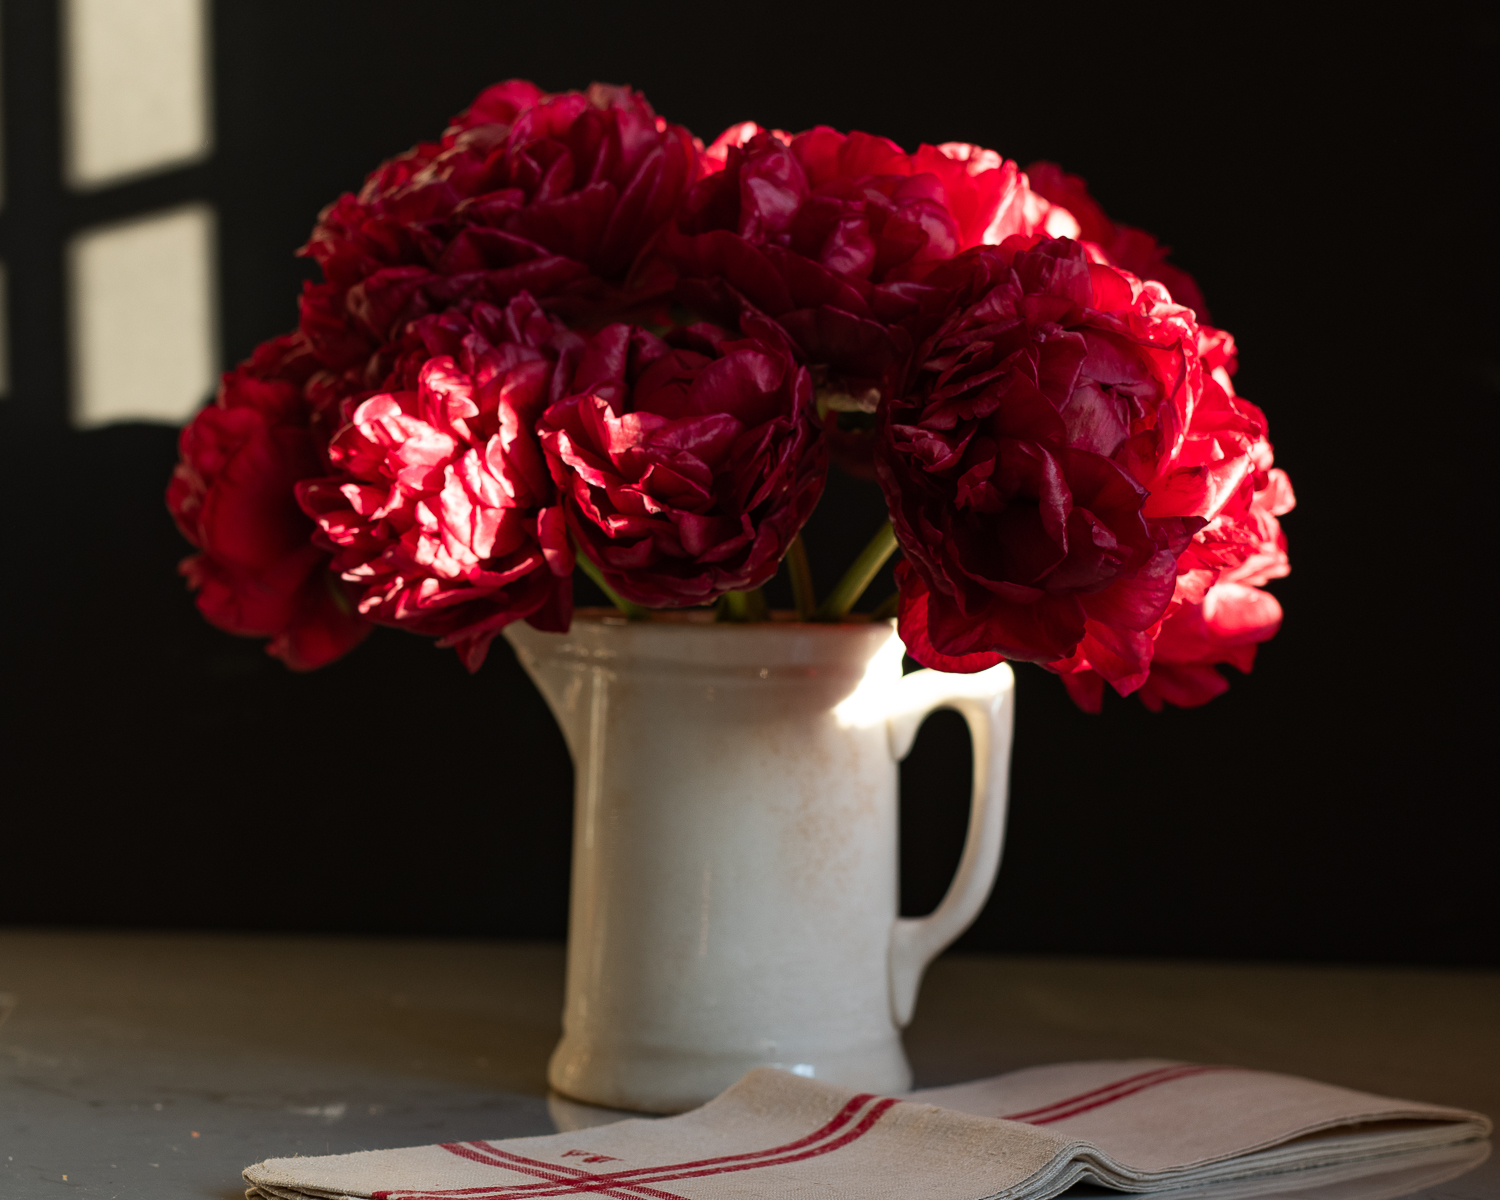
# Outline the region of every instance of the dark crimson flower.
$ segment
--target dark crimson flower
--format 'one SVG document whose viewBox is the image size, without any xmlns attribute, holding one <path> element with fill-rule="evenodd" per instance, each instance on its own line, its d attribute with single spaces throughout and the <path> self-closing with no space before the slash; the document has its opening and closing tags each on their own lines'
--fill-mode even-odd
<svg viewBox="0 0 1500 1200">
<path fill-rule="evenodd" d="M 877 467 L 906 560 L 899 569 L 902 636 L 915 659 L 943 669 L 976 670 L 1005 658 L 1054 664 L 1081 654 L 1096 674 L 1127 694 L 1145 682 L 1153 651 L 1152 633 L 1173 599 L 1179 557 L 1251 470 L 1252 435 L 1225 415 L 1195 427 L 1193 418 L 1205 395 L 1198 329 L 1190 310 L 1171 302 L 1163 287 L 1089 260 L 1078 242 L 1037 235 L 970 252 L 934 273 L 933 282 L 957 286 L 958 309 L 922 347 L 912 387 L 883 412 Z"/>
<path fill-rule="evenodd" d="M 990 151 L 966 144 L 924 145 L 911 155 L 887 139 L 819 127 L 795 136 L 746 124 L 732 127 L 704 153 L 711 173 L 692 187 L 661 243 L 662 254 L 680 275 L 678 298 L 697 311 L 755 336 L 786 338 L 813 372 L 821 414 L 849 414 L 826 421 L 840 463 L 868 475 L 868 440 L 856 436 L 883 397 L 899 387 L 914 343 L 908 325 L 929 295 L 923 279 L 934 266 L 971 247 L 1044 227 L 1049 206 L 1029 191 L 1015 164 Z"/>
<path fill-rule="evenodd" d="M 674 347 L 642 329 L 617 324 L 600 331 L 591 342 L 575 378 L 576 393 L 547 410 L 538 428 L 559 486 L 567 497 L 567 518 L 581 549 L 599 566 L 610 585 L 625 598 L 647 606 L 680 607 L 708 603 L 726 591 L 752 589 L 768 581 L 822 493 L 828 458 L 813 418 L 811 378 L 778 341 L 734 340 L 712 326 L 698 325 L 676 334 Z"/>
<path fill-rule="evenodd" d="M 631 275 L 640 253 L 668 219 L 699 170 L 697 147 L 689 132 L 656 116 L 644 98 L 626 88 L 595 84 L 586 91 L 551 95 L 515 79 L 486 89 L 445 131 L 439 143 L 422 143 L 373 171 L 357 196 L 347 194 L 325 209 L 304 251 L 321 265 L 327 282 L 304 290 L 302 326 L 326 367 L 350 373 L 357 387 L 376 388 L 391 366 L 379 354 L 410 321 L 470 299 L 502 304 L 523 290 L 571 320 L 600 323 L 671 289 L 671 276 Z"/>
<path fill-rule="evenodd" d="M 478 669 L 496 632 L 522 617 L 541 630 L 566 631 L 571 621 L 573 559 L 561 510 L 534 428 L 539 413 L 566 394 L 584 342 L 522 292 L 503 309 L 483 302 L 416 320 L 392 352 L 397 368 L 388 389 L 357 404 L 328 447 L 334 475 L 300 482 L 296 497 L 320 530 L 320 542 L 333 552 L 333 566 L 356 590 L 358 611 L 375 622 L 441 638 L 439 645 L 454 646 L 470 671 Z"/>
<path fill-rule="evenodd" d="M 369 634 L 370 625 L 356 615 L 336 578 L 328 572 L 329 555 L 310 543 L 314 527 L 298 508 L 293 489 L 298 481 L 324 471 L 302 387 L 317 365 L 301 335 L 279 337 L 261 345 L 245 363 L 224 375 L 215 402 L 204 409 L 181 431 L 180 458 L 167 491 L 167 504 L 184 536 L 201 550 L 181 563 L 205 618 L 228 633 L 272 638 L 266 650 L 296 670 L 311 670 L 341 656 Z"/>
<path fill-rule="evenodd" d="M 1164 702 L 1184 707 L 1203 704 L 1226 690 L 1229 684 L 1214 666 L 1227 663 L 1246 673 L 1252 668 L 1257 645 L 1275 634 L 1281 622 L 1281 606 L 1260 586 L 1289 572 L 1286 541 L 1277 519 L 1296 503 L 1287 474 L 1275 467 L 1261 411 L 1235 394 L 1229 375 L 1235 360 L 1230 335 L 1209 329 L 1201 336 L 1200 349 L 1204 372 L 1204 394 L 1191 419 L 1177 475 L 1179 480 L 1208 476 L 1220 462 L 1244 463 L 1243 475 L 1221 474 L 1204 514 L 1210 518 L 1179 559 L 1174 594 L 1165 617 L 1153 631 L 1154 651 L 1149 676 L 1137 694 L 1150 709 L 1159 710 Z M 1079 707 L 1096 712 L 1101 708 L 1103 681 L 1083 653 L 1048 666 L 1059 673 Z"/>
<path fill-rule="evenodd" d="M 1113 222 L 1087 190 L 1086 182 L 1077 175 L 1066 173 L 1055 163 L 1041 161 L 1025 168 L 1031 190 L 1054 206 L 1049 232 L 1056 236 L 1069 236 L 1083 242 L 1094 260 L 1120 267 L 1142 279 L 1162 282 L 1176 302 L 1193 309 L 1201 324 L 1211 321 L 1198 284 L 1191 275 L 1167 261 L 1170 251 L 1146 231 Z M 1076 229 L 1066 229 L 1068 216 L 1076 220 Z"/>
</svg>

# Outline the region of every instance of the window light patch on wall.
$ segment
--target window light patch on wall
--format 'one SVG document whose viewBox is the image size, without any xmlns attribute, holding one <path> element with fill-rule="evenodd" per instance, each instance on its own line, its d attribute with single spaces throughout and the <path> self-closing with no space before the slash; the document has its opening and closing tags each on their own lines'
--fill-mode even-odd
<svg viewBox="0 0 1500 1200">
<path fill-rule="evenodd" d="M 75 236 L 68 246 L 73 376 L 72 424 L 79 429 L 121 421 L 183 422 L 215 388 L 217 372 L 213 209 L 194 204 L 121 223 L 89 229 Z"/>
<path fill-rule="evenodd" d="M 66 0 L 62 6 L 65 96 L 67 120 L 66 177 L 71 187 L 90 188 L 204 157 L 210 149 L 207 17 L 205 0 Z"/>
</svg>

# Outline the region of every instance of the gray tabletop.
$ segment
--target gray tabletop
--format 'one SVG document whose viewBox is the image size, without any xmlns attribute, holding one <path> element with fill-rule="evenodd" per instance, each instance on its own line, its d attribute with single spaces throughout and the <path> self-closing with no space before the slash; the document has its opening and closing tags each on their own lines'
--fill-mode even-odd
<svg viewBox="0 0 1500 1200">
<path fill-rule="evenodd" d="M 71 933 L 0 930 L 0 1198 L 73 1195 L 118 1200 L 238 1200 L 241 1168 L 263 1158 L 554 1132 L 545 1081 L 546 1058 L 559 1033 L 563 950 L 557 945 L 473 941 Z M 1157 1056 L 1279 1070 L 1380 1093 L 1500 1113 L 1500 972 L 1208 964 L 972 955 L 941 958 L 930 971 L 907 1042 L 919 1086 L 961 1081 L 1024 1066 L 1074 1059 Z M 1428 1200 L 1500 1199 L 1500 1162 L 1493 1158 L 1476 1171 L 1420 1194 Z"/>
</svg>

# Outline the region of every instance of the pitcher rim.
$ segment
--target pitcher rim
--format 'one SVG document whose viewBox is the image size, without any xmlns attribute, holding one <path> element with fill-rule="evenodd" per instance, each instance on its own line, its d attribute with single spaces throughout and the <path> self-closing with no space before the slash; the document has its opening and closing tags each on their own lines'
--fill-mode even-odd
<svg viewBox="0 0 1500 1200">
<path fill-rule="evenodd" d="M 630 620 L 611 609 L 579 609 L 568 633 L 543 632 L 518 621 L 503 630 L 511 644 L 546 658 L 674 663 L 695 669 L 808 667 L 820 663 L 860 669 L 894 637 L 899 641 L 894 620 L 865 618 L 836 623 L 806 622 L 785 618 L 762 622 L 714 622 L 706 609 L 703 617 Z"/>
<path fill-rule="evenodd" d="M 574 622 L 585 621 L 591 624 L 610 627 L 651 628 L 685 628 L 740 631 L 799 628 L 818 631 L 841 630 L 866 630 L 876 627 L 895 627 L 895 618 L 875 618 L 873 614 L 851 613 L 837 622 L 801 621 L 792 610 L 771 610 L 766 621 L 718 621 L 711 608 L 664 609 L 649 610 L 644 618 L 636 619 L 627 618 L 615 608 L 606 606 L 575 608 L 573 615 Z"/>
</svg>

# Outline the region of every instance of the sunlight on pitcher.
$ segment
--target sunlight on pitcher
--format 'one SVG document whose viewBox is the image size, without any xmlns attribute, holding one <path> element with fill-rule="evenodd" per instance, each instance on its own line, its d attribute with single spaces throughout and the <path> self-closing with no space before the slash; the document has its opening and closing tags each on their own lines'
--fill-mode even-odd
<svg viewBox="0 0 1500 1200">
<path fill-rule="evenodd" d="M 904 655 L 904 645 L 895 632 L 871 659 L 858 687 L 832 711 L 839 728 L 868 727 L 879 723 L 891 715 L 896 689 L 902 677 L 902 662 Z"/>
</svg>

